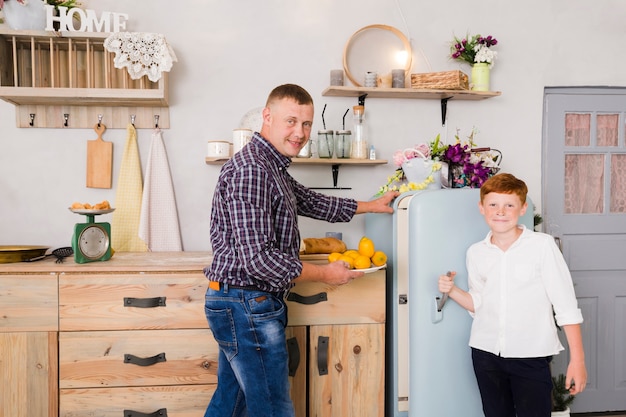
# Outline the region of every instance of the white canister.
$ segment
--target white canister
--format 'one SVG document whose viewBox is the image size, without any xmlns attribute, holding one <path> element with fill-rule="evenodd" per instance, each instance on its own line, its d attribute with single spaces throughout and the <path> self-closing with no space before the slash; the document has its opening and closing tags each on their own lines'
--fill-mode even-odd
<svg viewBox="0 0 626 417">
<path fill-rule="evenodd" d="M 245 145 L 251 141 L 253 134 L 251 129 L 238 128 L 233 130 L 233 135 L 232 139 L 233 147 L 233 154 L 237 152 L 242 149 Z"/>
<path fill-rule="evenodd" d="M 209 158 L 226 159 L 231 158 L 231 150 L 232 144 L 227 141 L 208 141 L 207 155 Z"/>
</svg>

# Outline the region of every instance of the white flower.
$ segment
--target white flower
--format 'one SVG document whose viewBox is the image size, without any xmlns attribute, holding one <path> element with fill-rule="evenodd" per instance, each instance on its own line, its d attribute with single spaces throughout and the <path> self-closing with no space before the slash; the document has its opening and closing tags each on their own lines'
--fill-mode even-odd
<svg viewBox="0 0 626 417">
<path fill-rule="evenodd" d="M 494 62 L 497 55 L 497 51 L 494 51 L 485 45 L 481 44 L 477 44 L 474 49 L 475 53 L 476 52 L 474 61 L 477 63 L 488 63 L 490 68 L 493 67 Z"/>
</svg>

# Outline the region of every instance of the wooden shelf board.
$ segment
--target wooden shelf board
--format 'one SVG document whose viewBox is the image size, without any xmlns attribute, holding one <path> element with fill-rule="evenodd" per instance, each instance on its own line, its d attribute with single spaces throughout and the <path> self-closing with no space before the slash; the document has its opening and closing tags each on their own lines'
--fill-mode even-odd
<svg viewBox="0 0 626 417">
<path fill-rule="evenodd" d="M 487 99 L 493 97 L 500 96 L 502 92 L 496 91 L 483 92 L 468 90 L 443 90 L 425 89 L 401 88 L 364 87 L 332 86 L 325 89 L 322 94 L 323 96 L 336 97 L 358 97 L 366 93 L 368 98 L 394 98 L 417 99 L 435 99 L 480 100 Z"/>
<path fill-rule="evenodd" d="M 361 160 L 357 159 L 352 159 L 344 158 L 346 159 L 330 158 L 292 158 L 292 164 L 295 165 L 303 164 L 301 165 L 377 165 L 388 164 L 387 160 L 378 159 L 374 160 L 365 159 Z M 222 164 L 229 159 L 206 157 L 205 160 L 206 164 L 213 165 L 217 165 Z"/>
<path fill-rule="evenodd" d="M 99 105 L 110 106 L 145 106 L 162 107 L 168 105 L 167 97 L 162 89 L 116 89 L 82 88 L 55 88 L 33 87 L 0 87 L 0 98 L 15 105 L 72 105 L 95 106 Z"/>
</svg>

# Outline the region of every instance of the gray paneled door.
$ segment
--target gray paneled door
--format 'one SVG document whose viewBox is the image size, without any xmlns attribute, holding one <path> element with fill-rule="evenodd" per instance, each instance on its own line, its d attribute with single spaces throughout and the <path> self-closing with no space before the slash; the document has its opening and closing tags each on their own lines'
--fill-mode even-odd
<svg viewBox="0 0 626 417">
<path fill-rule="evenodd" d="M 579 395 L 572 407 L 572 412 L 626 411 L 626 88 L 546 88 L 544 100 L 543 164 L 543 203 L 544 231 L 554 236 L 560 244 L 572 274 L 579 303 L 585 320 L 582 327 L 589 379 L 586 391 Z M 568 353 L 562 353 L 555 360 L 553 373 L 565 373 Z"/>
</svg>

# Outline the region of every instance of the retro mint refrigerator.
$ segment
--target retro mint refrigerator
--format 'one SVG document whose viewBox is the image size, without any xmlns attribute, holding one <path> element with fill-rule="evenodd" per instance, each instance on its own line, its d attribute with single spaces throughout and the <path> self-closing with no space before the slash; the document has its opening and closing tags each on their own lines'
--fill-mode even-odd
<svg viewBox="0 0 626 417">
<path fill-rule="evenodd" d="M 488 229 L 478 208 L 479 189 L 464 188 L 456 189 L 428 190 L 403 194 L 394 202 L 394 215 L 366 214 L 366 235 L 373 239 L 377 247 L 388 254 L 387 283 L 386 411 L 386 417 L 483 417 L 480 398 L 472 367 L 470 349 L 468 344 L 471 321 L 470 314 L 451 300 L 447 300 L 440 310 L 441 298 L 437 284 L 438 276 L 452 270 L 458 272 L 455 281 L 461 288 L 467 289 L 467 273 L 465 265 L 465 253 L 468 247 L 486 236 Z M 521 222 L 532 230 L 533 224 L 532 203 L 528 200 L 529 207 Z"/>
</svg>

